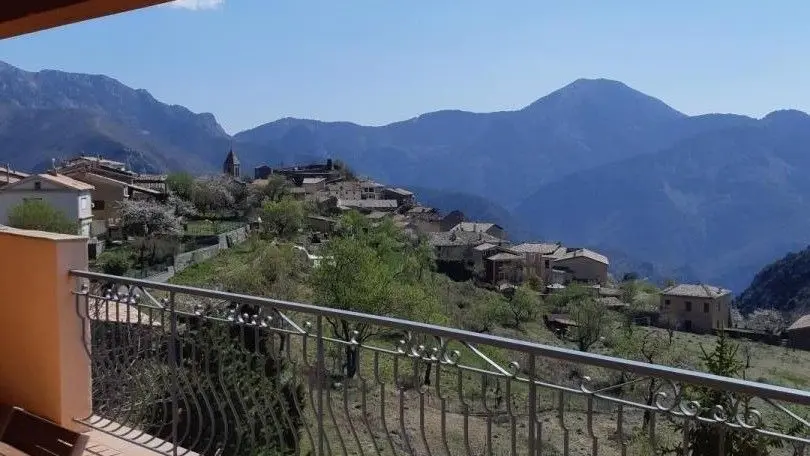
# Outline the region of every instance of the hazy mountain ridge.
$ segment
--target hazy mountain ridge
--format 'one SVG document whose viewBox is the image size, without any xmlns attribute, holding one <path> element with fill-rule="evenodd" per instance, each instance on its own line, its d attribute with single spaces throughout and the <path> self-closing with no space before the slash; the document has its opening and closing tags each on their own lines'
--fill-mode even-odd
<svg viewBox="0 0 810 456">
<path fill-rule="evenodd" d="M 810 155 L 805 152 L 810 136 L 810 120 L 796 123 L 792 114 L 788 123 L 772 116 L 757 121 L 745 118 L 739 118 L 717 130 L 708 130 L 683 140 L 660 152 L 573 174 L 558 182 L 545 186 L 524 200 L 516 211 L 530 225 L 551 234 L 565 233 L 573 239 L 595 245 L 608 246 L 669 265 L 691 267 L 704 281 L 716 281 L 740 291 L 760 267 L 788 251 L 800 248 L 810 242 L 810 184 L 804 176 L 810 168 Z M 551 212 L 569 210 L 567 218 L 546 218 L 534 216 L 541 209 Z M 567 195 L 564 201 L 557 195 Z"/>
<path fill-rule="evenodd" d="M 283 118 L 229 137 L 212 115 L 158 102 L 146 90 L 132 89 L 109 77 L 52 71 L 28 72 L 0 63 L 0 139 L 4 145 L 0 161 L 21 169 L 42 168 L 55 159 L 85 152 L 130 162 L 135 169 L 153 171 L 184 169 L 200 173 L 217 171 L 227 150 L 233 145 L 242 162 L 243 173 L 250 174 L 253 166 L 326 158 L 342 158 L 360 173 L 385 182 L 481 199 L 473 206 L 509 221 L 528 237 L 564 240 L 567 244 L 590 246 L 644 260 L 650 271 L 669 271 L 741 290 L 758 267 L 810 242 L 807 203 L 810 199 L 810 185 L 801 180 L 810 169 L 804 145 L 810 143 L 810 116 L 797 110 L 776 111 L 761 119 L 731 114 L 710 114 L 690 117 L 618 81 L 580 79 L 517 110 L 488 113 L 443 110 L 376 128 L 352 123 Z M 479 201 L 488 201 L 510 213 L 509 217 Z"/>
<path fill-rule="evenodd" d="M 28 72 L 3 63 L 0 70 L 0 137 L 8 147 L 0 158 L 18 168 L 25 169 L 40 168 L 55 158 L 62 158 L 82 153 L 103 155 L 138 165 L 144 170 L 159 171 L 183 168 L 198 172 L 211 171 L 231 140 L 211 113 L 196 114 L 182 106 L 160 103 L 145 90 L 130 88 L 114 79 L 103 75 L 76 74 L 50 70 Z"/>
<path fill-rule="evenodd" d="M 238 141 L 292 149 L 313 154 L 332 155 L 348 161 L 361 172 L 385 180 L 479 195 L 505 206 L 512 206 L 543 183 L 555 180 L 566 174 L 655 150 L 654 140 L 664 125 L 686 117 L 658 100 L 640 93 L 617 81 L 581 79 L 518 110 L 486 113 L 445 110 L 426 114 L 408 120 L 377 127 L 360 126 L 355 124 L 294 119 L 281 119 L 235 135 Z M 257 159 L 247 156 L 249 163 Z"/>
</svg>

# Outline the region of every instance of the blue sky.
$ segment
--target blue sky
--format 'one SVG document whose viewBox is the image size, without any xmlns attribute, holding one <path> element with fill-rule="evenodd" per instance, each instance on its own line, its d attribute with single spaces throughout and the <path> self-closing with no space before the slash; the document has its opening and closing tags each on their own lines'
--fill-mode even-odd
<svg viewBox="0 0 810 456">
<path fill-rule="evenodd" d="M 186 7 L 155 7 L 0 42 L 0 59 L 30 71 L 48 68 L 109 75 L 133 87 L 146 89 L 162 101 L 184 105 L 195 111 L 213 112 L 230 133 L 287 116 L 349 121 L 376 125 L 404 119 L 432 110 L 450 108 L 484 111 L 518 108 L 580 77 L 603 77 L 620 80 L 687 113 L 730 112 L 759 116 L 778 108 L 795 108 L 810 111 L 810 52 L 810 3 L 805 0 L 770 2 L 712 0 L 671 2 L 624 0 L 620 1 L 470 0 L 183 0 Z"/>
</svg>

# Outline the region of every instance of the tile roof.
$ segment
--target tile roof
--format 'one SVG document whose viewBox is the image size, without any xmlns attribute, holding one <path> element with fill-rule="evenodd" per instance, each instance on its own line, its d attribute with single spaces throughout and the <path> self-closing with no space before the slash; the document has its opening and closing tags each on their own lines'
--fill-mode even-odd
<svg viewBox="0 0 810 456">
<path fill-rule="evenodd" d="M 512 247 L 512 250 L 523 253 L 528 253 L 549 254 L 553 253 L 562 246 L 558 243 L 524 243 Z"/>
<path fill-rule="evenodd" d="M 94 190 L 96 188 L 91 185 L 61 174 L 42 173 L 37 175 L 40 178 L 64 187 L 70 188 L 75 190 L 84 191 Z M 26 179 L 32 179 L 30 177 Z"/>
<path fill-rule="evenodd" d="M 398 208 L 397 200 L 378 200 L 374 199 L 358 200 L 339 199 L 337 205 L 345 207 L 372 208 Z"/>
<path fill-rule="evenodd" d="M 497 245 L 489 243 L 484 243 L 475 247 L 474 249 L 480 251 L 484 251 L 489 250 L 495 248 L 497 248 Z"/>
<path fill-rule="evenodd" d="M 5 179 L 5 176 L 15 177 L 21 179 L 29 176 L 29 174 L 2 166 L 0 166 L 0 172 L 4 177 L 1 179 Z"/>
<path fill-rule="evenodd" d="M 126 188 L 130 188 L 137 191 L 154 195 L 161 195 L 160 191 L 154 188 L 149 188 L 138 185 L 132 184 L 105 176 L 93 173 L 84 173 L 73 179 L 83 182 L 85 181 L 81 179 L 86 179 L 92 181 L 99 181 Z"/>
<path fill-rule="evenodd" d="M 592 251 L 588 249 L 571 249 L 562 254 L 558 254 L 558 252 L 555 252 L 555 256 L 557 257 L 557 261 L 563 261 L 575 258 L 581 257 L 588 258 L 595 261 L 608 265 L 609 261 L 607 257 L 596 252 Z"/>
<path fill-rule="evenodd" d="M 499 226 L 493 223 L 469 222 L 460 222 L 449 231 L 481 232 L 485 232 L 489 230 L 494 227 L 500 228 Z"/>
<path fill-rule="evenodd" d="M 500 252 L 487 258 L 487 260 L 496 261 L 510 261 L 523 260 L 523 256 L 507 252 Z"/>
<path fill-rule="evenodd" d="M 386 190 L 391 191 L 389 192 L 395 193 L 402 196 L 413 196 L 413 193 L 407 190 L 400 188 L 387 188 Z"/>
<path fill-rule="evenodd" d="M 307 178 L 303 178 L 303 184 L 317 184 L 326 181 L 326 178 L 322 177 L 311 177 Z"/>
<path fill-rule="evenodd" d="M 486 243 L 497 244 L 503 242 L 499 239 L 486 233 L 460 232 L 437 232 L 435 233 L 429 233 L 429 244 L 434 247 L 442 247 L 470 245 L 475 246 Z"/>
<path fill-rule="evenodd" d="M 725 289 L 719 287 L 701 284 L 678 284 L 662 290 L 661 294 L 676 296 L 708 298 L 715 298 L 726 295 L 731 293 L 731 290 Z"/>
<path fill-rule="evenodd" d="M 126 164 L 122 162 L 103 158 L 98 156 L 80 156 L 74 158 L 67 161 L 67 166 L 72 165 L 78 163 L 87 162 L 94 163 L 113 168 L 118 169 L 126 169 Z"/>
<path fill-rule="evenodd" d="M 409 212 L 407 213 L 414 214 L 421 214 L 435 212 L 435 209 L 428 207 L 420 206 L 416 206 L 407 211 Z"/>
<path fill-rule="evenodd" d="M 786 329 L 789 331 L 796 330 L 805 328 L 810 327 L 810 314 L 799 317 L 793 324 L 792 324 Z"/>
</svg>

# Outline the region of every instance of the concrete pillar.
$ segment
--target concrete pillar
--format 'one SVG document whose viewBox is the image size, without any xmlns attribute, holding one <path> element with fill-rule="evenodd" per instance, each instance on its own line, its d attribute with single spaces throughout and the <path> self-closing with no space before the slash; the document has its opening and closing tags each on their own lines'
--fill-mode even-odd
<svg viewBox="0 0 810 456">
<path fill-rule="evenodd" d="M 83 333 L 82 319 L 77 315 L 76 298 L 72 292 L 76 289 L 76 279 L 68 276 L 69 269 L 87 269 L 87 239 L 82 237 L 0 227 L 0 402 L 21 407 L 52 420 L 66 427 L 82 431 L 73 419 L 88 417 L 91 411 L 91 385 L 90 362 L 84 346 L 87 335 Z"/>
</svg>

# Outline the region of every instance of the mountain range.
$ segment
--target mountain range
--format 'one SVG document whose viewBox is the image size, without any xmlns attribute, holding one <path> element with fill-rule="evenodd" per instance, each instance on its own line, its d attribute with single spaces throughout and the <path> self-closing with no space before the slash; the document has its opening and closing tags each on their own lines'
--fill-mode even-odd
<svg viewBox="0 0 810 456">
<path fill-rule="evenodd" d="M 761 266 L 810 243 L 810 179 L 810 155 L 804 152 L 810 138 L 810 116 L 798 111 L 778 111 L 759 119 L 731 114 L 689 116 L 616 80 L 580 79 L 517 110 L 488 113 L 441 110 L 384 126 L 285 118 L 229 136 L 212 115 L 158 102 L 147 91 L 128 87 L 109 77 L 51 71 L 29 72 L 0 63 L 0 161 L 22 169 L 42 169 L 53 159 L 82 153 L 99 155 L 127 162 L 138 171 L 188 170 L 199 173 L 216 172 L 228 148 L 234 147 L 246 172 L 263 162 L 271 165 L 331 157 L 346 161 L 358 172 L 388 183 L 419 189 L 416 194 L 445 210 L 467 204 L 473 216 L 496 218 L 518 237 L 558 240 L 614 253 L 625 269 L 636 266 L 655 275 L 710 282 L 741 291 Z"/>
</svg>

